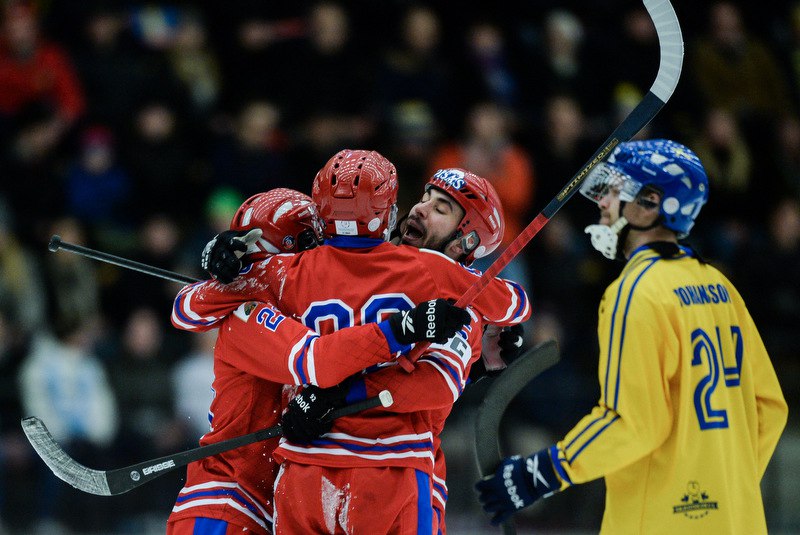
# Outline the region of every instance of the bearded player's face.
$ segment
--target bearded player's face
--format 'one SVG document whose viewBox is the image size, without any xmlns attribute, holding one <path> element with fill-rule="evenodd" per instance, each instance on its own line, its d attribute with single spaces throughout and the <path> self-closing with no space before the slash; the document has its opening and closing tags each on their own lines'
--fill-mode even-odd
<svg viewBox="0 0 800 535">
<path fill-rule="evenodd" d="M 415 247 L 443 251 L 464 216 L 464 211 L 452 197 L 435 188 L 429 188 L 418 203 L 412 207 L 407 218 L 404 222 L 401 231 L 402 244 Z"/>
</svg>

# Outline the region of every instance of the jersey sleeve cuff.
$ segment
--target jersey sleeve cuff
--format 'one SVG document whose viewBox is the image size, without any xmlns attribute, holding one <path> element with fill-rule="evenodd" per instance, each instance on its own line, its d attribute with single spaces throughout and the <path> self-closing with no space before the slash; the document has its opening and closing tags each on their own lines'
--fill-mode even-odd
<svg viewBox="0 0 800 535">
<path fill-rule="evenodd" d="M 406 353 L 410 350 L 412 346 L 408 344 L 403 344 L 397 341 L 389 324 L 389 319 L 378 322 L 378 326 L 384 335 L 388 344 L 390 353 L 395 354 L 399 352 L 402 353 Z"/>
<path fill-rule="evenodd" d="M 547 449 L 556 475 L 560 479 L 561 487 L 559 490 L 563 490 L 568 487 L 573 485 L 572 481 L 562 465 L 562 460 L 560 455 L 560 451 L 557 445 L 554 445 Z"/>
</svg>

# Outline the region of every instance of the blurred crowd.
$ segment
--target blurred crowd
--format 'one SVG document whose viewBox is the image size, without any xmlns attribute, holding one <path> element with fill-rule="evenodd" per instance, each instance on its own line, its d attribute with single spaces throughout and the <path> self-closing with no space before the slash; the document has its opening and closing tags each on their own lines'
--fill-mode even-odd
<svg viewBox="0 0 800 535">
<path fill-rule="evenodd" d="M 622 0 L 502 0 L 474 3 L 404 0 L 171 2 L 29 2 L 3 0 L 0 22 L 0 532 L 160 532 L 180 485 L 182 469 L 121 497 L 100 498 L 79 493 L 53 477 L 22 436 L 18 419 L 31 414 L 43 419 L 59 443 L 80 462 L 97 469 L 117 468 L 193 446 L 208 426 L 213 336 L 179 333 L 169 325 L 170 304 L 180 285 L 46 247 L 51 236 L 198 278 L 202 245 L 227 226 L 241 200 L 279 185 L 308 193 L 316 171 L 340 148 L 374 148 L 396 163 L 401 183 L 400 215 L 410 209 L 432 171 L 445 166 L 463 166 L 493 181 L 506 209 L 505 247 L 569 180 L 649 89 L 658 67 L 659 39 L 641 2 Z M 689 242 L 733 280 L 746 299 L 772 357 L 790 407 L 789 429 L 796 428 L 800 397 L 800 278 L 800 2 L 772 2 L 770 10 L 752 2 L 674 0 L 686 44 L 683 72 L 675 96 L 639 137 L 671 137 L 695 149 L 708 171 L 712 192 Z M 596 207 L 577 194 L 504 272 L 525 285 L 534 300 L 534 316 L 527 328 L 528 346 L 550 338 L 559 341 L 562 362 L 531 383 L 513 404 L 504 444 L 511 448 L 521 441 L 549 443 L 568 430 L 597 399 L 595 322 L 598 298 L 620 268 L 592 250 L 582 228 L 597 219 Z M 445 431 L 446 450 L 451 449 L 451 533 L 458 533 L 459 515 L 483 521 L 471 493 L 472 459 L 463 449 L 465 427 L 477 397 L 465 396 L 453 414 L 453 431 Z M 534 510 L 531 521 L 554 530 L 597 529 L 602 511 L 602 486 Z M 784 529 L 781 498 L 766 492 L 769 525 Z"/>
</svg>

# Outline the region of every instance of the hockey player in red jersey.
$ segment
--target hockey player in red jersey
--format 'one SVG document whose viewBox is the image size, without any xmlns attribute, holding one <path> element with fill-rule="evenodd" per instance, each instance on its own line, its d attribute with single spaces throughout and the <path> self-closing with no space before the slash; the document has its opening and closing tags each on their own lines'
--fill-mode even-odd
<svg viewBox="0 0 800 535">
<path fill-rule="evenodd" d="M 422 318 L 428 323 L 428 308 L 434 307 L 434 337 L 443 341 L 470 319 L 466 312 L 440 300 L 427 304 L 416 317 L 413 310 L 404 316 L 342 330 L 321 337 L 298 322 L 285 316 L 269 303 L 251 301 L 241 305 L 225 321 L 211 323 L 199 319 L 189 310 L 182 307 L 184 296 L 193 294 L 195 284 L 183 289 L 176 300 L 172 320 L 175 327 L 197 331 L 220 327 L 220 334 L 215 348 L 214 383 L 215 398 L 210 409 L 211 430 L 200 441 L 204 445 L 235 437 L 278 423 L 282 407 L 281 393 L 285 384 L 304 384 L 335 385 L 351 374 L 371 364 L 390 361 L 397 350 L 396 330 L 401 341 L 409 342 L 399 330 L 403 319 L 412 324 Z M 186 484 L 179 494 L 168 523 L 167 532 L 173 534 L 213 534 L 246 530 L 256 533 L 271 533 L 273 509 L 272 492 L 277 468 L 271 454 L 277 444 L 277 438 L 207 458 L 189 465 Z M 256 230 L 235 245 L 253 261 L 284 251 L 301 251 L 315 246 L 321 234 L 321 225 L 316 208 L 309 197 L 293 190 L 277 189 L 251 197 L 238 209 L 231 226 L 233 233 L 217 239 L 234 239 L 244 231 Z M 303 380 L 295 373 L 292 361 L 304 359 Z M 424 336 L 412 336 L 414 341 L 427 340 Z M 264 341 L 269 343 L 270 351 L 264 351 Z M 360 361 L 351 356 L 357 350 Z"/>
<path fill-rule="evenodd" d="M 323 333 L 351 324 L 375 321 L 386 313 L 435 295 L 458 297 L 480 276 L 452 261 L 448 256 L 466 260 L 492 252 L 502 233 L 502 217 L 491 187 L 482 179 L 461 170 L 443 170 L 433 178 L 410 234 L 419 241 L 433 239 L 438 231 L 448 255 L 388 245 L 383 240 L 391 227 L 396 183 L 393 166 L 377 154 L 364 151 L 344 151 L 334 157 L 316 178 L 314 192 L 327 223 L 328 245 L 293 258 L 274 257 L 253 267 L 227 288 L 240 296 L 220 295 L 209 284 L 186 305 L 204 321 L 224 315 L 245 296 L 268 294 L 285 313 L 289 311 Z M 386 498 L 401 499 L 393 504 L 380 502 L 386 510 L 397 512 L 382 519 L 390 524 L 380 526 L 378 518 L 347 500 L 344 493 L 304 492 L 309 510 L 292 509 L 284 518 L 283 532 L 327 531 L 329 519 L 321 511 L 340 508 L 337 518 L 347 517 L 349 525 L 380 531 L 399 529 L 402 533 L 425 521 L 433 528 L 430 491 L 437 435 L 452 404 L 462 390 L 470 363 L 479 356 L 481 323 L 516 324 L 528 318 L 530 310 L 524 291 L 513 283 L 497 279 L 475 300 L 472 324 L 446 345 L 432 347 L 412 376 L 393 368 L 366 375 L 350 392 L 364 391 L 379 384 L 388 385 L 398 397 L 397 413 L 381 414 L 374 410 L 359 417 L 340 419 L 320 443 L 305 446 L 286 443 L 278 450 L 287 461 L 284 483 L 306 477 L 320 486 L 322 481 L 339 481 L 362 482 L 358 492 L 346 496 L 364 496 L 382 492 Z M 450 212 L 453 222 L 449 229 L 428 227 L 430 209 L 439 215 Z M 375 469 L 387 476 L 374 483 L 360 476 Z M 343 498 L 341 502 L 322 504 L 322 494 Z M 357 279 L 360 284 L 343 286 L 335 282 Z M 395 484 L 406 491 L 386 493 Z M 312 524 L 293 525 L 292 520 L 308 521 Z M 453 199 L 461 196 L 466 209 Z M 475 203 L 491 210 L 475 210 Z M 312 504 L 308 498 L 317 496 L 320 501 Z M 277 489 L 292 489 L 279 482 Z"/>
</svg>

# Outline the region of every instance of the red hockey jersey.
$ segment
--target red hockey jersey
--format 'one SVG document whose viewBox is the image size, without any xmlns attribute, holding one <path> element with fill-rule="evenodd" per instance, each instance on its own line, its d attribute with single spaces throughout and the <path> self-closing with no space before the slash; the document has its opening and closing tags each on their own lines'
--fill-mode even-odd
<svg viewBox="0 0 800 535">
<path fill-rule="evenodd" d="M 192 325 L 192 330 L 205 330 L 219 326 L 220 331 L 215 348 L 213 391 L 215 395 L 210 408 L 211 430 L 200 439 L 201 445 L 219 442 L 278 424 L 282 408 L 283 384 L 303 384 L 295 381 L 294 361 L 302 358 L 305 377 L 320 378 L 320 387 L 334 385 L 364 367 L 348 357 L 357 346 L 362 356 L 371 355 L 372 364 L 391 358 L 390 347 L 381 329 L 387 325 L 370 324 L 340 331 L 321 337 L 301 324 L 286 317 L 269 304 L 248 302 L 241 305 L 223 322 L 213 324 L 193 323 L 195 319 L 173 310 L 173 323 L 179 327 Z M 279 442 L 276 438 L 203 459 L 188 466 L 186 485 L 180 490 L 169 521 L 198 516 L 221 519 L 258 533 L 266 533 L 271 530 L 273 507 L 273 486 L 278 467 L 271 454 Z M 182 302 L 186 294 L 193 292 L 196 284 L 182 289 L 175 303 Z M 318 363 L 315 355 L 326 355 Z"/>
</svg>

